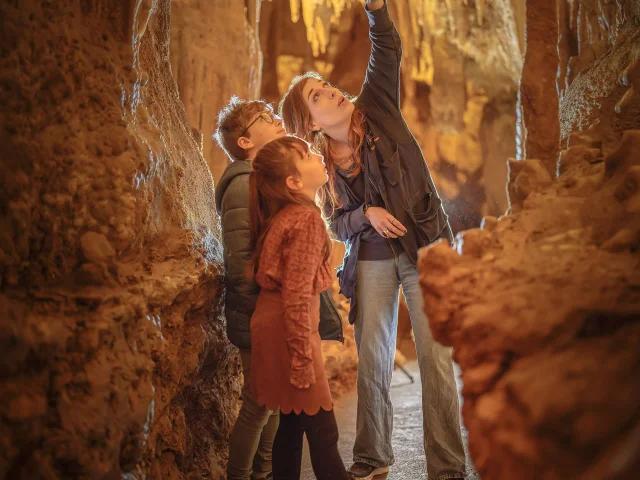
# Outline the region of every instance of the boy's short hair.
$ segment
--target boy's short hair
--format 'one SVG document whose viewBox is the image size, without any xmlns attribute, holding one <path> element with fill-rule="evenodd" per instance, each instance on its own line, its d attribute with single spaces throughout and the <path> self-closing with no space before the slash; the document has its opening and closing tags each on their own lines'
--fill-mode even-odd
<svg viewBox="0 0 640 480">
<path fill-rule="evenodd" d="M 266 102 L 262 100 L 243 100 L 233 94 L 226 106 L 222 108 L 218 114 L 217 128 L 213 135 L 213 137 L 221 148 L 223 149 L 231 161 L 242 160 L 247 160 L 247 151 L 239 146 L 237 142 L 254 115 L 261 112 L 268 112 L 273 113 L 273 108 Z"/>
</svg>

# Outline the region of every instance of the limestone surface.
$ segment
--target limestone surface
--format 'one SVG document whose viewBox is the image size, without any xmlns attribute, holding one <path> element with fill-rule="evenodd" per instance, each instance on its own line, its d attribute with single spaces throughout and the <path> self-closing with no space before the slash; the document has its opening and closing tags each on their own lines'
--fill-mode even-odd
<svg viewBox="0 0 640 480">
<path fill-rule="evenodd" d="M 247 99 L 259 99 L 262 74 L 262 51 L 258 34 L 261 14 L 261 0 L 238 1 L 231 0 L 200 1 L 196 0 L 171 0 L 170 51 L 171 71 L 174 78 L 190 124 L 202 134 L 203 154 L 216 182 L 228 164 L 228 158 L 211 137 L 216 127 L 218 112 L 228 101 L 232 94 Z"/>
<path fill-rule="evenodd" d="M 633 478 L 640 461 L 637 439 L 640 431 L 640 273 L 640 217 L 636 208 L 640 193 L 636 179 L 640 166 L 640 130 L 626 132 L 619 149 L 599 162 L 574 165 L 553 184 L 537 184 L 524 199 L 520 212 L 497 219 L 486 218 L 482 229 L 469 230 L 458 235 L 452 249 L 443 243 L 420 252 L 421 281 L 425 297 L 425 305 L 436 340 L 454 347 L 454 359 L 462 366 L 464 423 L 469 431 L 469 451 L 482 479 L 554 479 L 558 478 L 611 479 Z"/>
<path fill-rule="evenodd" d="M 0 391 L 0 478 L 15 479 L 174 479 L 223 477 L 227 435 L 234 419 L 239 386 L 239 362 L 224 333 L 218 220 L 215 212 L 212 176 L 201 152 L 200 135 L 190 126 L 171 73 L 169 58 L 170 1 L 4 2 L 0 8 L 1 79 L 3 106 L 0 122 L 0 203 L 2 207 L 0 246 L 0 344 L 2 349 Z"/>
<path fill-rule="evenodd" d="M 559 78 L 558 98 L 550 98 L 534 88 L 521 107 L 536 127 L 528 129 L 528 152 L 539 151 L 541 156 L 509 161 L 509 215 L 484 218 L 481 228 L 459 233 L 452 248 L 443 243 L 420 251 L 421 280 L 431 327 L 438 341 L 454 347 L 454 357 L 462 369 L 465 424 L 469 431 L 469 451 L 482 479 L 541 479 L 622 480 L 636 477 L 640 464 L 640 221 L 640 119 L 634 110 L 637 97 L 634 87 L 640 18 L 637 3 L 584 1 L 560 2 L 559 54 L 553 66 L 552 54 L 545 57 L 549 63 L 537 72 Z M 528 46 L 551 44 L 539 10 L 527 16 Z M 552 119 L 556 103 L 558 123 L 541 124 L 535 114 L 542 111 Z M 541 50 L 525 59 L 525 71 L 530 71 L 527 62 L 541 62 Z M 533 87 L 545 86 L 550 78 L 535 83 L 533 76 L 526 81 Z"/>
</svg>

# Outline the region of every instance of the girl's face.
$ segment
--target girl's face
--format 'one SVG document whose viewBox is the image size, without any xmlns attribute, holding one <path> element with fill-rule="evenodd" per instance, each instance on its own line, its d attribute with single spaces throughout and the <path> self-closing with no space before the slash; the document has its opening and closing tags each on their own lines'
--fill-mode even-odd
<svg viewBox="0 0 640 480">
<path fill-rule="evenodd" d="M 350 121 L 354 108 L 353 103 L 343 96 L 339 90 L 323 80 L 319 80 L 314 78 L 310 78 L 306 82 L 302 90 L 302 95 L 307 106 L 311 117 L 311 124 L 307 127 L 313 131 L 322 129 L 326 130 Z"/>
<path fill-rule="evenodd" d="M 310 149 L 297 158 L 296 163 L 296 167 L 299 174 L 296 179 L 297 188 L 307 194 L 310 198 L 314 199 L 318 189 L 324 185 L 328 179 L 328 175 L 323 156 L 313 152 Z"/>
</svg>

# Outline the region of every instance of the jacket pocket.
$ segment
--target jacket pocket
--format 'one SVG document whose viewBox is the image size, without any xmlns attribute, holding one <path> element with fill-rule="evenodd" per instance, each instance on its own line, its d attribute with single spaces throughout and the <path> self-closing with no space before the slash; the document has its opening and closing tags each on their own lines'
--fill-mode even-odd
<svg viewBox="0 0 640 480">
<path fill-rule="evenodd" d="M 431 193 L 427 193 L 418 200 L 412 207 L 412 214 L 414 221 L 420 232 L 430 244 L 438 239 L 447 226 L 447 220 L 443 210 L 441 200 L 436 196 Z"/>
<path fill-rule="evenodd" d="M 396 186 L 400 181 L 401 177 L 399 157 L 399 151 L 397 147 L 395 147 L 390 154 L 383 158 L 382 162 L 380 164 L 381 170 L 388 183 L 392 186 Z"/>
</svg>

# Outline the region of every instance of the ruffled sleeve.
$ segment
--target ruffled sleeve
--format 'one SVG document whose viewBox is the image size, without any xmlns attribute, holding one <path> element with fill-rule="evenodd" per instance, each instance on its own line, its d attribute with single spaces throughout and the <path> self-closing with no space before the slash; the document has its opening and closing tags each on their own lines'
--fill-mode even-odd
<svg viewBox="0 0 640 480">
<path fill-rule="evenodd" d="M 292 385 L 299 389 L 306 384 L 314 384 L 316 380 L 314 371 L 310 339 L 311 329 L 311 315 L 310 306 L 316 276 L 324 261 L 326 228 L 318 212 L 309 208 L 295 215 L 288 233 L 283 251 L 284 267 L 282 289 L 286 335 L 290 358 L 290 367 L 289 378 Z"/>
</svg>

